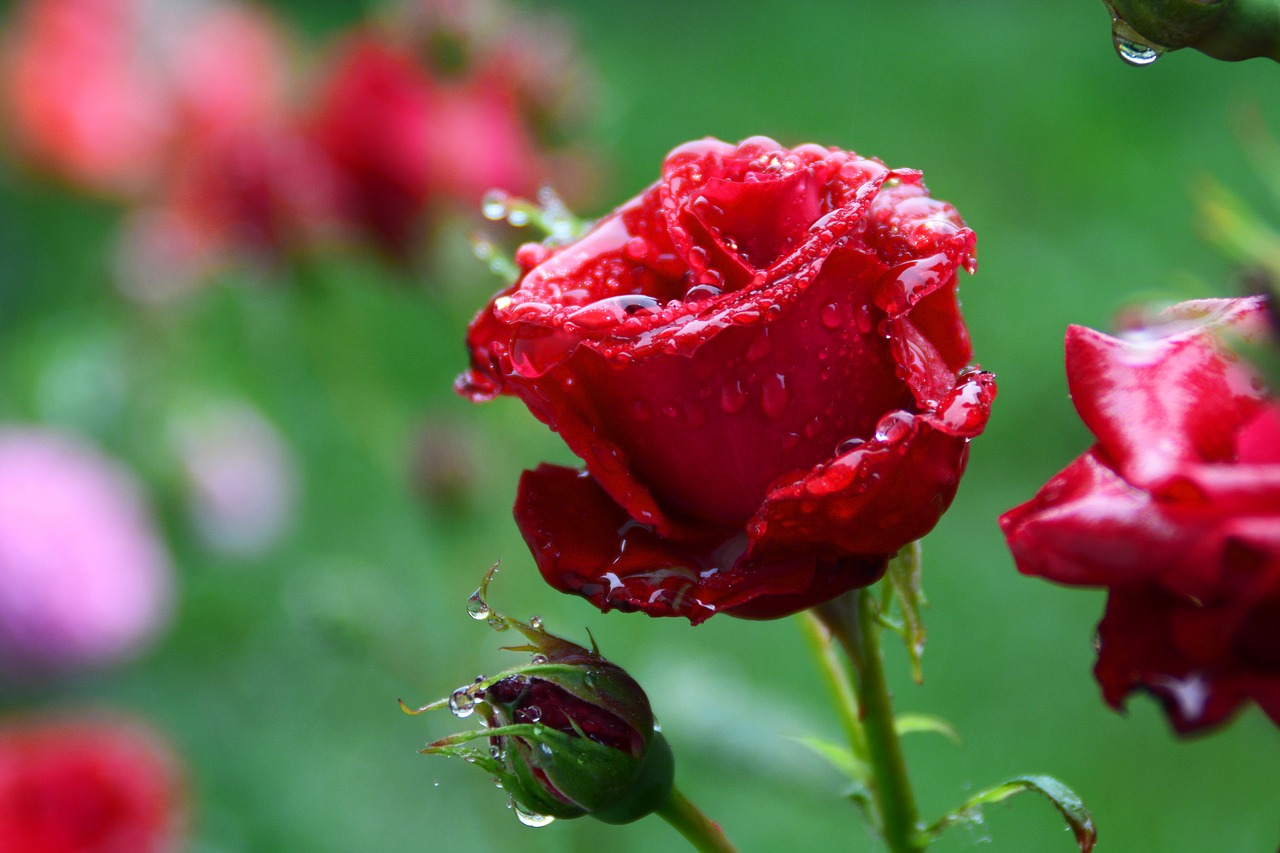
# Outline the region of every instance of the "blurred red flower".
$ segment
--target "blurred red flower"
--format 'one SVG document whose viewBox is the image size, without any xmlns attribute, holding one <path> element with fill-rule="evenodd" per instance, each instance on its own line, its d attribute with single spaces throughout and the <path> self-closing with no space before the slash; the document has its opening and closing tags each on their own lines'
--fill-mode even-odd
<svg viewBox="0 0 1280 853">
<path fill-rule="evenodd" d="M 1117 339 L 1086 328 L 1071 326 L 1066 336 L 1066 370 L 1074 404 L 1098 443 L 1046 484 L 1033 499 L 1003 515 L 1000 521 L 1020 571 L 1067 585 L 1107 587 L 1110 597 L 1099 630 L 1099 656 L 1095 672 L 1107 701 L 1117 708 L 1137 689 L 1157 697 L 1178 733 L 1188 733 L 1219 724 L 1251 698 L 1280 724 L 1280 403 L 1227 347 L 1235 340 L 1262 335 L 1268 314 L 1262 298 L 1190 301 L 1169 308 L 1151 325 Z"/>
<path fill-rule="evenodd" d="M 781 616 L 875 581 L 897 549 L 929 532 L 952 499 L 965 464 L 968 441 L 984 428 L 996 387 L 990 374 L 964 369 L 972 353 L 956 300 L 956 268 L 972 268 L 974 237 L 952 206 L 930 198 L 915 170 L 890 170 L 878 161 L 810 144 L 789 151 L 767 138 L 752 138 L 736 146 L 714 140 L 688 143 L 667 156 L 660 181 L 569 246 L 525 245 L 517 256 L 523 275 L 477 315 L 468 334 L 472 368 L 460 378 L 459 390 L 478 401 L 503 393 L 517 396 L 586 462 L 586 472 L 546 464 L 523 475 L 515 510 L 518 523 L 546 579 L 556 588 L 585 596 L 598 606 L 703 620 L 719 610 L 754 619 Z"/>
<path fill-rule="evenodd" d="M 17 722 L 0 723 L 0 850 L 28 853 L 171 853 L 180 849 L 185 799 L 181 778 L 174 756 L 155 734 L 136 723 L 73 720 L 49 723 Z"/>
<path fill-rule="evenodd" d="M 178 146 L 188 139 L 254 123 L 277 111 L 284 92 L 284 49 L 278 33 L 264 13 L 229 2 L 152 4 L 129 0 L 30 0 L 18 6 L 5 39 L 3 91 L 18 151 L 34 162 L 87 189 L 133 198 L 162 180 Z"/>
</svg>

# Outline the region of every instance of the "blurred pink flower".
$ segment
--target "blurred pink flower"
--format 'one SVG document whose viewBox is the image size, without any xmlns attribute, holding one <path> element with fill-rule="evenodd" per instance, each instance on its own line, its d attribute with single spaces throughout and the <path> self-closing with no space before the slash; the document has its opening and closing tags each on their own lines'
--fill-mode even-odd
<svg viewBox="0 0 1280 853">
<path fill-rule="evenodd" d="M 0 429 L 0 670 L 29 678 L 115 662 L 134 652 L 168 622 L 172 582 L 169 558 L 145 506 L 138 484 L 127 470 L 76 439 L 44 431 L 11 427 Z"/>
<path fill-rule="evenodd" d="M 94 719 L 70 719 L 52 722 L 11 720 L 0 723 L 0 850 L 16 853 L 176 853 L 181 847 L 185 818 L 186 797 L 181 773 L 173 753 L 154 732 L 140 723 Z"/>
<path fill-rule="evenodd" d="M 295 517 L 299 477 L 296 462 L 282 434 L 257 410 L 247 404 L 224 404 L 180 418 L 173 426 L 172 439 L 183 466 L 187 488 L 187 501 L 190 518 L 202 540 L 215 551 L 232 556 L 252 556 L 265 552 L 279 540 Z"/>
</svg>

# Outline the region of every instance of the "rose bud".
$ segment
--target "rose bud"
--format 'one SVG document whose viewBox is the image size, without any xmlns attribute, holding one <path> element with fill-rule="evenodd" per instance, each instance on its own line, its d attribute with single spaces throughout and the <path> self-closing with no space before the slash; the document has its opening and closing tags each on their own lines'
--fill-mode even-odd
<svg viewBox="0 0 1280 853">
<path fill-rule="evenodd" d="M 487 771 L 510 794 L 520 819 L 530 825 L 543 825 L 553 819 L 588 815 L 610 824 L 628 823 L 649 814 L 666 803 L 673 784 L 674 764 L 669 746 L 658 730 L 645 692 L 625 671 L 598 654 L 532 626 L 492 614 L 486 608 L 479 614 L 499 629 L 513 628 L 523 633 L 530 643 L 515 650 L 534 652 L 533 661 L 458 689 L 449 697 L 410 714 L 446 705 L 459 717 L 478 713 L 487 728 L 448 737 L 426 746 L 423 753 L 459 756 Z M 488 753 L 466 747 L 462 744 L 487 738 Z"/>
<path fill-rule="evenodd" d="M 30 853 L 175 853 L 182 847 L 185 804 L 184 788 L 176 761 L 168 747 L 153 733 L 139 724 L 102 720 L 70 720 L 48 723 L 10 722 L 0 724 L 0 850 Z"/>
<path fill-rule="evenodd" d="M 172 582 L 170 561 L 133 474 L 78 440 L 48 432 L 10 427 L 0 430 L 0 673 L 36 678 L 117 662 L 138 651 L 169 619 Z"/>
<path fill-rule="evenodd" d="M 780 617 L 877 581 L 893 553 L 930 531 L 955 495 L 971 440 L 983 430 L 996 389 L 991 375 L 966 368 L 972 352 L 956 299 L 957 269 L 973 270 L 974 236 L 951 205 L 930 198 L 916 170 L 896 170 L 849 152 L 808 145 L 789 150 L 758 136 L 736 146 L 711 139 L 685 144 L 667 156 L 660 181 L 613 212 L 575 243 L 526 244 L 517 255 L 521 276 L 475 317 L 467 337 L 472 367 L 458 379 L 459 392 L 478 402 L 503 393 L 518 397 L 585 462 L 585 472 L 548 464 L 523 474 L 516 503 L 516 519 L 546 581 L 601 608 L 684 616 L 697 623 L 720 611 L 747 618 Z"/>
<path fill-rule="evenodd" d="M 1020 572 L 1068 585 L 1105 587 L 1110 593 L 1098 632 L 1099 655 L 1095 673 L 1107 702 L 1120 709 L 1128 695 L 1140 689 L 1158 698 L 1178 733 L 1192 733 L 1223 721 L 1250 699 L 1280 724 L 1280 400 L 1264 388 L 1254 370 L 1227 347 L 1267 334 L 1266 309 L 1262 298 L 1201 300 L 1181 303 L 1158 315 L 1157 324 L 1117 339 L 1086 328 L 1070 327 L 1066 339 L 1066 370 L 1074 404 L 1098 442 L 1048 483 L 1034 498 L 999 519 Z"/>
</svg>

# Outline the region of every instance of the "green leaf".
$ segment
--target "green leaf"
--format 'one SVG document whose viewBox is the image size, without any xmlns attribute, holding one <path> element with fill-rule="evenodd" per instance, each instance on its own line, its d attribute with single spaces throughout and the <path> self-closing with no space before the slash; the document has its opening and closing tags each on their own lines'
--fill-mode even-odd
<svg viewBox="0 0 1280 853">
<path fill-rule="evenodd" d="M 949 812 L 925 830 L 924 835 L 931 842 L 952 825 L 973 821 L 978 818 L 982 805 L 999 802 L 1025 791 L 1033 791 L 1049 799 L 1065 819 L 1074 836 L 1081 853 L 1090 853 L 1096 845 L 1097 833 L 1090 813 L 1077 794 L 1061 782 L 1052 777 L 1040 775 L 1029 775 L 1012 779 L 981 792 L 970 798 L 958 808 Z"/>
<path fill-rule="evenodd" d="M 895 727 L 898 734 L 903 735 L 921 732 L 934 732 L 945 737 L 957 746 L 962 745 L 960 737 L 949 721 L 935 715 L 912 713 L 905 713 L 897 716 L 895 720 Z"/>
<path fill-rule="evenodd" d="M 849 749 L 814 736 L 806 736 L 793 738 L 824 758 L 841 773 L 857 784 L 861 785 L 866 783 L 870 778 L 870 769 L 869 765 L 855 757 Z"/>
<path fill-rule="evenodd" d="M 919 542 L 915 541 L 904 547 L 890 562 L 886 574 L 886 579 L 901 612 L 900 627 L 894 628 L 904 639 L 911 664 L 913 677 L 917 683 L 923 683 L 922 660 L 926 638 L 926 633 L 920 609 L 927 604 L 922 588 L 921 561 L 921 550 Z"/>
</svg>

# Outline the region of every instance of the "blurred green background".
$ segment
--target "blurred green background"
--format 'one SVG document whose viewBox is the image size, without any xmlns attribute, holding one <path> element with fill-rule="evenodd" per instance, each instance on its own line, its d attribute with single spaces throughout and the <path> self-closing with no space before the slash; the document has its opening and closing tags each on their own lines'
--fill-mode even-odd
<svg viewBox="0 0 1280 853">
<path fill-rule="evenodd" d="M 486 849 L 649 851 L 680 848 L 678 836 L 654 817 L 620 829 L 586 820 L 523 828 L 481 772 L 415 750 L 470 721 L 401 715 L 394 701 L 425 702 L 519 659 L 498 649 L 505 639 L 466 617 L 463 604 L 492 561 L 504 561 L 489 598 L 497 609 L 583 641 L 587 631 L 646 687 L 677 756 L 677 782 L 746 852 L 877 849 L 842 793 L 839 776 L 794 739 L 812 733 L 838 739 L 837 722 L 793 620 L 754 624 L 720 617 L 701 627 L 596 611 L 543 586 L 510 517 L 517 475 L 542 460 L 572 461 L 556 439 L 511 399 L 476 408 L 451 395 L 467 319 L 497 285 L 479 263 L 440 265 L 426 278 L 356 257 L 337 258 L 284 287 L 226 275 L 178 313 L 141 314 L 109 282 L 117 211 L 3 166 L 0 176 L 0 418 L 73 427 L 137 468 L 152 489 L 181 574 L 175 626 L 148 655 L 126 668 L 0 699 L 7 708 L 117 708 L 144 715 L 169 735 L 189 763 L 194 813 L 192 852 L 333 853 Z M 1258 109 L 1280 128 L 1280 68 L 1259 60 L 1232 66 L 1180 51 L 1143 70 L 1124 66 L 1112 51 L 1102 3 L 1003 0 L 756 3 L 565 0 L 538 4 L 568 18 L 606 90 L 595 140 L 612 167 L 600 197 L 618 203 L 654 180 L 664 152 L 690 137 L 770 135 L 785 143 L 820 142 L 923 170 L 932 193 L 954 203 L 979 235 L 979 272 L 960 291 L 980 363 L 998 374 L 1001 394 L 954 507 L 925 544 L 929 637 L 924 686 L 912 685 L 901 650 L 891 647 L 890 673 L 899 709 L 944 715 L 965 739 L 960 749 L 936 735 L 912 735 L 906 750 L 925 816 L 936 816 L 976 790 L 1022 772 L 1052 773 L 1076 789 L 1094 812 L 1103 851 L 1273 851 L 1280 836 L 1280 732 L 1253 707 L 1221 731 L 1186 742 L 1175 739 L 1152 701 L 1135 697 L 1126 717 L 1105 708 L 1089 670 L 1103 594 L 1063 589 L 1015 573 L 994 518 L 1028 496 L 1090 442 L 1066 396 L 1060 345 L 1068 322 L 1107 328 L 1116 309 L 1136 299 L 1234 294 L 1238 274 L 1196 236 L 1196 182 L 1211 175 L 1274 216 L 1276 212 L 1239 142 L 1238 117 Z M 248 561 L 209 555 L 191 535 L 171 476 L 154 451 L 172 400 L 210 396 L 249 399 L 283 430 L 301 462 L 302 507 L 286 542 Z M 984 827 L 953 829 L 934 850 L 1069 851 L 1073 843 L 1047 802 L 1030 796 L 988 809 Z M 454 429 L 475 453 L 465 489 L 448 500 L 421 500 L 409 467 L 415 435 L 425 421 Z M 331 0 L 279 0 L 273 5 L 318 44 L 376 7 Z"/>
</svg>

